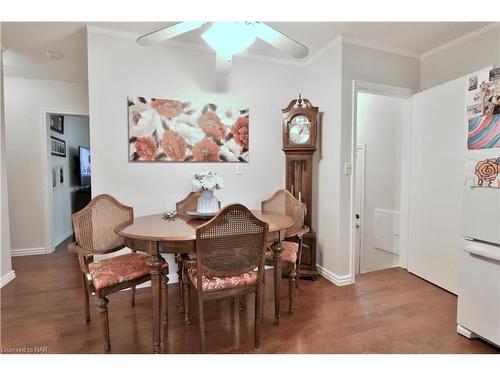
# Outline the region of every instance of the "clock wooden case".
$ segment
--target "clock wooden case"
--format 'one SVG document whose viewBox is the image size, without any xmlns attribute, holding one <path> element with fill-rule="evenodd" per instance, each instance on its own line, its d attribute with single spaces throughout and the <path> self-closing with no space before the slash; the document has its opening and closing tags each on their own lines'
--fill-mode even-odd
<svg viewBox="0 0 500 375">
<path fill-rule="evenodd" d="M 316 148 L 318 133 L 318 119 L 319 109 L 311 104 L 309 100 L 302 98 L 300 94 L 298 99 L 292 100 L 288 106 L 282 110 L 284 119 L 282 124 L 283 140 L 283 150 L 286 156 L 286 179 L 285 183 L 286 189 L 292 193 L 295 198 L 305 203 L 307 208 L 307 212 L 305 218 L 305 223 L 311 230 L 304 237 L 304 244 L 302 252 L 301 272 L 301 276 L 307 276 L 317 280 L 316 253 L 316 235 L 311 225 L 312 203 L 312 192 L 313 158 Z"/>
</svg>

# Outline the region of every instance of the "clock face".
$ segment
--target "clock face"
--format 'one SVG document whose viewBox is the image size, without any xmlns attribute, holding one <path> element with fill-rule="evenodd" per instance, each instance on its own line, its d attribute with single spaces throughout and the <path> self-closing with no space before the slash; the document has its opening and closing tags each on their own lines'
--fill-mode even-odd
<svg viewBox="0 0 500 375">
<path fill-rule="evenodd" d="M 311 135 L 311 124 L 309 120 L 305 115 L 299 115 L 294 117 L 290 123 L 289 128 L 289 139 L 291 143 L 303 145 L 302 144 L 310 143 L 309 142 Z"/>
</svg>

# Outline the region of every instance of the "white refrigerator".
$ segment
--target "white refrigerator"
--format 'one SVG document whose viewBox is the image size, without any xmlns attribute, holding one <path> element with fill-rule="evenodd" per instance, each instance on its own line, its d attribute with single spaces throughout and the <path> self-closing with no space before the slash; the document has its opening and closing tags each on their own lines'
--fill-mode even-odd
<svg viewBox="0 0 500 375">
<path fill-rule="evenodd" d="M 457 332 L 469 338 L 480 337 L 500 347 L 500 102 L 495 106 L 487 108 L 487 113 L 481 106 L 485 95 L 498 95 L 495 100 L 500 99 L 500 80 L 488 82 L 489 75 L 476 79 L 478 89 L 469 94 L 469 104 L 467 108 L 468 144 L 467 143 L 465 181 L 463 195 L 463 246 L 460 256 L 457 324 Z M 488 88 L 480 89 L 481 82 L 487 82 Z M 476 108 L 471 108 L 470 101 L 477 101 Z"/>
</svg>

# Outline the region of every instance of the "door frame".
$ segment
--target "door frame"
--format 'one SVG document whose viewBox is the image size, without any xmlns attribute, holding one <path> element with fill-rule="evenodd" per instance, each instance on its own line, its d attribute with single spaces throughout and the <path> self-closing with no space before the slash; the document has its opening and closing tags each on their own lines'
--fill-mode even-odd
<svg viewBox="0 0 500 375">
<path fill-rule="evenodd" d="M 357 93 L 366 93 L 405 99 L 403 106 L 401 158 L 401 168 L 402 172 L 401 191 L 400 226 L 400 243 L 399 266 L 403 268 L 407 268 L 407 258 L 409 214 L 408 210 L 410 191 L 410 176 L 409 172 L 411 153 L 411 98 L 417 91 L 413 89 L 358 80 L 352 80 L 352 105 L 351 150 L 351 164 L 352 170 L 350 178 L 351 189 L 350 194 L 350 244 L 349 248 L 350 254 L 350 272 L 354 283 L 356 278 L 355 269 L 355 256 L 356 232 L 354 216 L 355 200 L 355 187 L 356 165 L 355 161 L 357 146 Z"/>
<path fill-rule="evenodd" d="M 364 215 L 365 187 L 366 158 L 366 144 L 358 144 L 356 147 L 356 151 L 362 151 L 362 155 L 363 161 L 362 166 L 360 187 L 361 193 L 361 197 L 359 206 L 359 210 L 361 214 L 359 221 L 359 257 L 358 261 L 359 269 L 359 273 L 362 273 L 361 265 L 362 263 L 362 255 L 363 241 Z M 354 176 L 353 180 L 354 184 L 356 181 L 356 174 L 352 174 Z M 353 171 L 355 173 L 357 168 L 354 168 Z M 357 166 L 357 162 L 355 159 L 355 163 Z M 354 199 L 357 197 L 355 195 Z M 356 242 L 354 245 L 356 246 Z M 356 269 L 356 263 L 355 266 Z"/>
<path fill-rule="evenodd" d="M 42 168 L 42 182 L 45 186 L 44 201 L 46 228 L 46 254 L 50 254 L 54 252 L 55 248 L 53 245 L 53 238 L 52 234 L 53 230 L 53 201 L 52 182 L 51 153 L 50 130 L 50 125 L 49 116 L 52 114 L 56 114 L 66 116 L 85 116 L 89 118 L 89 133 L 90 131 L 90 119 L 89 112 L 77 112 L 65 109 L 42 109 L 41 113 L 42 119 L 42 155 L 44 168 Z M 68 153 L 66 157 L 69 157 Z"/>
</svg>

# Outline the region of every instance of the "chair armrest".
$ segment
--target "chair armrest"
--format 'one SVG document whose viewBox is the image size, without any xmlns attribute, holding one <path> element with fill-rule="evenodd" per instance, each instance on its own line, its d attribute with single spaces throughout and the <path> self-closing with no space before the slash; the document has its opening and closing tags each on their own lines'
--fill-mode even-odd
<svg viewBox="0 0 500 375">
<path fill-rule="evenodd" d="M 92 250 L 80 246 L 75 242 L 69 243 L 67 249 L 72 252 L 80 255 L 87 256 L 93 255 L 93 254 Z"/>
<path fill-rule="evenodd" d="M 310 230 L 310 228 L 306 226 L 305 226 L 299 230 L 296 234 L 296 236 L 300 239 L 302 238 L 304 234 L 308 233 Z"/>
</svg>

